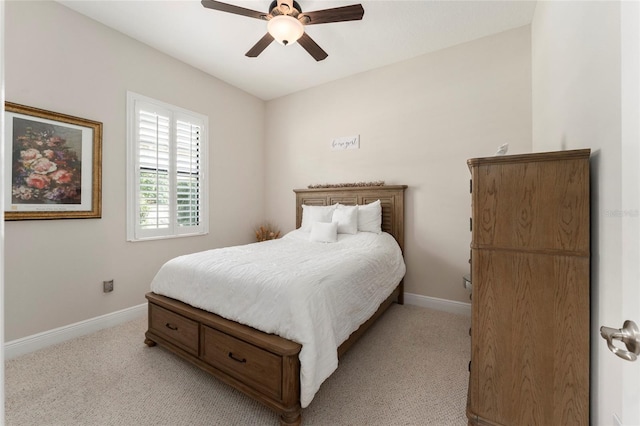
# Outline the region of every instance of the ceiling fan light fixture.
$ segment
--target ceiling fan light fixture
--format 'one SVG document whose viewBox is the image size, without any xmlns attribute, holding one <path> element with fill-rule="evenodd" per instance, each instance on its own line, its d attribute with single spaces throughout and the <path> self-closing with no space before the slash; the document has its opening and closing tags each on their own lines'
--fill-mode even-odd
<svg viewBox="0 0 640 426">
<path fill-rule="evenodd" d="M 267 25 L 267 29 L 269 33 L 277 42 L 285 46 L 296 42 L 301 37 L 304 32 L 304 27 L 302 23 L 292 16 L 284 15 L 278 15 L 269 20 Z"/>
</svg>

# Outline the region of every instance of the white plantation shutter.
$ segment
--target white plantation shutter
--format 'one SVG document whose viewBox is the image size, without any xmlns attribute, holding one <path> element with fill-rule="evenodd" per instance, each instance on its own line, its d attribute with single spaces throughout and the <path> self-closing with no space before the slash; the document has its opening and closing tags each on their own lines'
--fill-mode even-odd
<svg viewBox="0 0 640 426">
<path fill-rule="evenodd" d="M 208 232 L 208 219 L 206 215 L 205 189 L 205 166 L 204 145 L 207 121 L 206 117 L 128 92 L 129 136 L 128 201 L 128 240 L 133 241 L 151 239 L 204 234 Z"/>
<path fill-rule="evenodd" d="M 176 160 L 177 182 L 176 188 L 177 192 L 177 223 L 179 227 L 183 227 L 198 226 L 200 219 L 200 142 L 201 126 L 187 121 L 177 120 L 176 133 Z"/>
<path fill-rule="evenodd" d="M 138 177 L 138 219 L 140 228 L 144 230 L 161 229 L 167 229 L 170 225 L 170 201 L 171 197 L 170 186 L 170 119 L 165 115 L 160 115 L 155 112 L 140 109 L 137 114 L 138 120 L 138 167 L 137 171 Z"/>
</svg>

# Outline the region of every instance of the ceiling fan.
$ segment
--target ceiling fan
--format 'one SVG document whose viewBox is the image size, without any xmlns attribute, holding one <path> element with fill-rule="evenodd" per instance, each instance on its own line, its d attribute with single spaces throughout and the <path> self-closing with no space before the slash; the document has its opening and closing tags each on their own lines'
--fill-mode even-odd
<svg viewBox="0 0 640 426">
<path fill-rule="evenodd" d="M 201 0 L 202 5 L 206 8 L 235 14 L 268 21 L 267 26 L 267 32 L 245 55 L 249 57 L 257 57 L 274 40 L 284 45 L 292 44 L 297 41 L 316 61 L 324 60 L 328 55 L 304 30 L 304 26 L 308 25 L 357 20 L 361 20 L 364 14 L 364 10 L 361 4 L 346 6 L 303 13 L 299 4 L 293 0 L 274 0 L 269 7 L 269 13 L 261 12 L 213 0 Z"/>
</svg>

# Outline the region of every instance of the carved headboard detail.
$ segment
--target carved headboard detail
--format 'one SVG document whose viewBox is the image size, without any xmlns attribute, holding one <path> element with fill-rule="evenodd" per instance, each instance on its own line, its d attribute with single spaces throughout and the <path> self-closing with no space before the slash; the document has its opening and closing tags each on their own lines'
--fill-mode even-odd
<svg viewBox="0 0 640 426">
<path fill-rule="evenodd" d="M 382 207 L 382 230 L 392 235 L 398 243 L 400 247 L 404 252 L 404 193 L 407 187 L 406 185 L 384 185 L 386 186 L 351 187 L 329 188 L 295 189 L 296 197 L 296 228 L 301 227 L 302 215 L 302 204 L 322 206 L 338 203 L 345 205 L 364 205 L 375 201 L 379 199 Z"/>
</svg>

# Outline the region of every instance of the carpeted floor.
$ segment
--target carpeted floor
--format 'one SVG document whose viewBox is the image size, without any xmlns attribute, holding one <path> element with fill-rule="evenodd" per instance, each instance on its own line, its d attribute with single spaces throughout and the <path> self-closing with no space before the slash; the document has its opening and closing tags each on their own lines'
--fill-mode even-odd
<svg viewBox="0 0 640 426">
<path fill-rule="evenodd" d="M 159 347 L 149 348 L 143 345 L 146 317 L 20 357 L 6 362 L 6 425 L 13 425 L 275 425 L 279 424 L 276 414 Z M 338 370 L 323 384 L 310 406 L 303 410 L 303 425 L 466 425 L 465 413 L 470 342 L 468 317 L 407 305 L 394 304 L 341 360 Z"/>
</svg>

